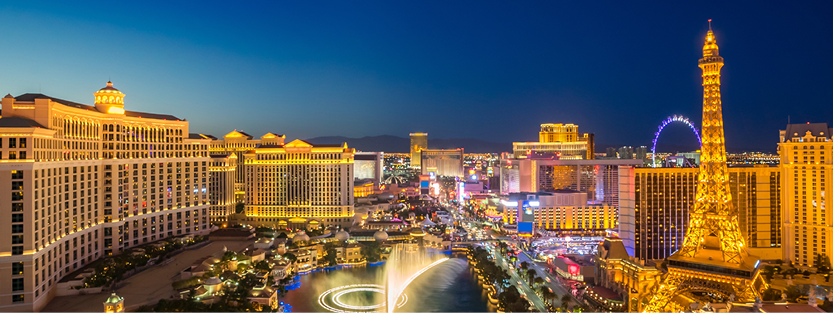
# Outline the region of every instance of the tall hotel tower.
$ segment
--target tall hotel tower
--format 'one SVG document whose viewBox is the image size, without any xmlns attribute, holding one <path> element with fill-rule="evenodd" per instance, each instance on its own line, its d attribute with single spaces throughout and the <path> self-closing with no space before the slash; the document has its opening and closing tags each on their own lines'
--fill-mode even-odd
<svg viewBox="0 0 833 313">
<path fill-rule="evenodd" d="M 796 265 L 804 268 L 817 267 L 816 255 L 825 255 L 830 256 L 833 251 L 833 213 L 826 203 L 826 192 L 833 191 L 824 179 L 830 178 L 833 159 L 833 144 L 830 134 L 833 129 L 826 123 L 808 123 L 806 124 L 790 124 L 780 132 L 779 154 L 784 182 L 783 194 L 785 211 L 784 216 L 784 261 L 792 261 Z"/>
<path fill-rule="evenodd" d="M 128 111 L 124 107 L 124 95 L 109 82 L 105 87 L 94 93 L 94 105 L 86 105 L 50 97 L 42 94 L 7 95 L 2 100 L 2 115 L 0 127 L 0 231 L 10 241 L 0 240 L 0 311 L 39 311 L 57 294 L 56 285 L 63 277 L 103 256 L 119 253 L 125 249 L 145 243 L 176 236 L 207 233 L 209 139 L 189 135 L 189 123 L 175 116 Z"/>
</svg>

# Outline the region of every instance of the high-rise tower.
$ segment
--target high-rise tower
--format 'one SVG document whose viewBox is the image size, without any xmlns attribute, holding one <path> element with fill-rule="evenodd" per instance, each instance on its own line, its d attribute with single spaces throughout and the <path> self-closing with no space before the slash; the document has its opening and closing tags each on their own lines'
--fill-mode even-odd
<svg viewBox="0 0 833 313">
<path fill-rule="evenodd" d="M 645 308 L 645 312 L 656 312 L 669 311 L 667 306 L 675 296 L 691 292 L 706 292 L 727 299 L 734 297 L 739 301 L 751 302 L 760 295 L 760 291 L 766 288 L 766 284 L 757 271 L 758 259 L 749 255 L 739 228 L 737 211 L 732 204 L 728 181 L 720 89 L 720 71 L 724 63 L 718 52 L 718 48 L 714 34 L 710 26 L 703 49 L 703 58 L 699 60 L 699 66 L 703 72 L 703 113 L 701 163 L 695 204 L 690 211 L 689 226 L 681 249 L 668 258 L 668 272 Z"/>
</svg>

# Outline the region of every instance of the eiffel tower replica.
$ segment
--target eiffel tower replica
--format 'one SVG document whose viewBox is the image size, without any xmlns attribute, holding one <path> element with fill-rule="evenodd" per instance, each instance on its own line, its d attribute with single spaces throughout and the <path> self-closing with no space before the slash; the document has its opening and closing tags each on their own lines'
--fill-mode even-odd
<svg viewBox="0 0 833 313">
<path fill-rule="evenodd" d="M 656 288 L 644 312 L 661 312 L 670 311 L 668 305 L 678 297 L 694 292 L 707 293 L 714 299 L 753 302 L 767 286 L 757 268 L 760 259 L 749 255 L 739 228 L 737 210 L 732 204 L 728 181 L 720 88 L 720 71 L 725 62 L 719 55 L 715 37 L 709 19 L 709 28 L 703 49 L 703 58 L 698 61 L 703 73 L 703 108 L 701 162 L 695 204 L 690 210 L 690 220 L 682 248 L 667 259 L 668 271 Z"/>
</svg>

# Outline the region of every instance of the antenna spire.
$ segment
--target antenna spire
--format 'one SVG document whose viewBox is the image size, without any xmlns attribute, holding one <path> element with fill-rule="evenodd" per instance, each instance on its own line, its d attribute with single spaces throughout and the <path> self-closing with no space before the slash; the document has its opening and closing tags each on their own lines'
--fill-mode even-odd
<svg viewBox="0 0 833 313">
<path fill-rule="evenodd" d="M 711 25 L 712 19 L 708 19 L 709 27 L 710 32 L 712 30 Z"/>
</svg>

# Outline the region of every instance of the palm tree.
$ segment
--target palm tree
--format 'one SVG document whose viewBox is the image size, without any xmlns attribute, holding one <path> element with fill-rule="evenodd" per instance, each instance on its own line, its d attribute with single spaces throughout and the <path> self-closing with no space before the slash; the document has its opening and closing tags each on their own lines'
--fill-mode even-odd
<svg viewBox="0 0 833 313">
<path fill-rule="evenodd" d="M 561 297 L 562 306 L 561 307 L 566 311 L 568 308 L 571 299 L 570 295 L 566 294 Z"/>
<path fill-rule="evenodd" d="M 542 298 L 546 301 L 549 306 L 552 306 L 552 300 L 554 300 L 556 295 L 547 288 L 542 288 Z"/>
<path fill-rule="evenodd" d="M 540 286 L 544 283 L 544 279 L 541 277 L 535 277 L 534 280 L 535 285 Z M 547 288 L 542 288 L 545 289 Z"/>
<path fill-rule="evenodd" d="M 533 281 L 536 276 L 536 272 L 534 269 L 530 268 L 531 269 L 527 269 L 526 273 L 528 278 L 529 285 L 531 286 L 533 285 Z"/>
</svg>

